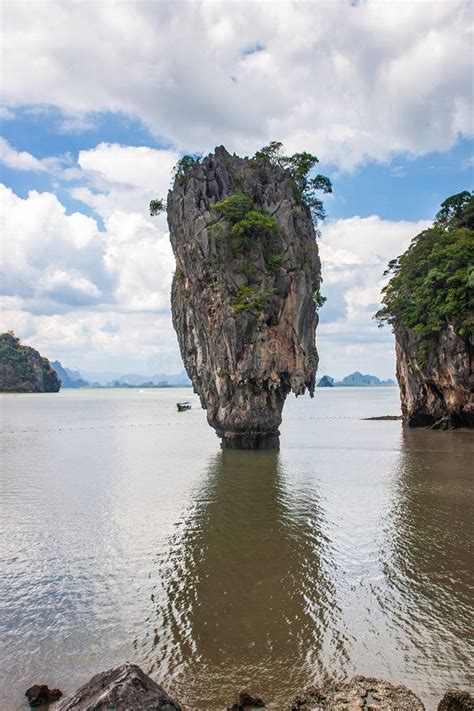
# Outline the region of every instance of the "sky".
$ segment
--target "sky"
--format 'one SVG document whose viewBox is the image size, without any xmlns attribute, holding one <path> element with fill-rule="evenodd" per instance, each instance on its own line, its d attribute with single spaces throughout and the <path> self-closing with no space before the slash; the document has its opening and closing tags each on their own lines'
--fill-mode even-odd
<svg viewBox="0 0 474 711">
<path fill-rule="evenodd" d="M 0 328 L 14 330 L 23 341 L 68 367 L 92 371 L 148 374 L 180 371 L 182 366 L 170 314 L 170 285 L 174 265 L 165 216 L 150 218 L 147 205 L 152 198 L 166 196 L 175 163 L 183 153 L 208 153 L 221 144 L 240 155 L 250 155 L 272 140 L 283 141 L 287 153 L 306 150 L 319 156 L 318 171 L 332 178 L 333 194 L 324 198 L 327 215 L 319 242 L 327 304 L 321 310 L 316 342 L 320 356 L 319 373 L 340 377 L 357 369 L 386 379 L 395 375 L 394 339 L 389 328 L 379 329 L 372 317 L 378 307 L 386 263 L 404 251 L 413 237 L 431 223 L 441 202 L 448 196 L 473 186 L 473 4 L 461 0 L 339 0 L 303 2 L 137 1 L 53 2 L 2 1 L 0 140 L 2 247 Z"/>
</svg>

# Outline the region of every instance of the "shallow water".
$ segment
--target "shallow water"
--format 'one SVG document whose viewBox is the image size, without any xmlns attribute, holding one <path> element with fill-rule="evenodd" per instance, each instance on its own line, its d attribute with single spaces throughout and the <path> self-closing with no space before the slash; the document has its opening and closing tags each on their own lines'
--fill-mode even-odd
<svg viewBox="0 0 474 711">
<path fill-rule="evenodd" d="M 317 397 L 286 401 L 280 453 L 222 451 L 194 395 L 192 411 L 177 414 L 175 401 L 190 397 L 190 390 L 86 390 L 47 395 L 3 395 L 0 399 L 2 419 L 2 461 L 0 513 L 2 595 L 1 599 L 0 708 L 24 709 L 23 693 L 32 683 L 47 683 L 68 693 L 98 671 L 125 660 L 137 662 L 171 693 L 196 709 L 226 707 L 245 685 L 282 710 L 301 689 L 329 677 L 341 678 L 358 673 L 407 684 L 433 710 L 447 687 L 471 687 L 473 576 L 471 463 L 474 450 L 472 432 L 405 431 L 399 421 L 363 421 L 363 417 L 399 413 L 397 388 L 342 388 L 317 391 Z"/>
</svg>

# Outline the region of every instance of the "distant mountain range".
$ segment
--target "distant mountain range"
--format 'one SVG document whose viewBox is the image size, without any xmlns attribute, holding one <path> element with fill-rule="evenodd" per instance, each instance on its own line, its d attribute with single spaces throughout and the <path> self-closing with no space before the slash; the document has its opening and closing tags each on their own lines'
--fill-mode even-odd
<svg viewBox="0 0 474 711">
<path fill-rule="evenodd" d="M 325 375 L 321 377 L 317 384 L 317 387 L 327 387 L 376 386 L 391 386 L 395 385 L 395 381 L 391 379 L 385 380 L 381 380 L 376 376 L 368 374 L 363 374 L 357 371 L 345 377 L 340 381 L 336 381 L 331 376 Z"/>
<path fill-rule="evenodd" d="M 97 372 L 71 369 L 63 366 L 59 361 L 55 361 L 50 364 L 61 380 L 63 388 L 103 387 L 114 388 L 134 388 L 139 387 L 144 388 L 159 387 L 163 388 L 170 387 L 191 387 L 191 382 L 184 370 L 178 374 L 159 373 L 152 375 L 142 375 L 134 373 L 122 374 L 111 372 Z M 338 381 L 328 375 L 323 375 L 317 383 L 317 387 L 370 386 L 391 386 L 396 384 L 393 379 L 381 380 L 376 376 L 356 371 Z"/>
<path fill-rule="evenodd" d="M 73 370 L 64 366 L 58 361 L 54 361 L 51 365 L 61 379 L 63 388 L 102 387 L 124 388 L 131 387 L 188 387 L 192 384 L 184 370 L 178 374 L 172 374 L 160 373 L 153 375 L 143 375 L 131 373 L 127 374 L 122 374 L 111 372 L 97 372 Z"/>
<path fill-rule="evenodd" d="M 56 373 L 61 380 L 61 384 L 62 388 L 79 388 L 86 387 L 90 384 L 80 376 L 79 371 L 72 370 L 68 368 L 63 367 L 59 361 L 51 362 L 51 366 L 56 372 Z"/>
</svg>

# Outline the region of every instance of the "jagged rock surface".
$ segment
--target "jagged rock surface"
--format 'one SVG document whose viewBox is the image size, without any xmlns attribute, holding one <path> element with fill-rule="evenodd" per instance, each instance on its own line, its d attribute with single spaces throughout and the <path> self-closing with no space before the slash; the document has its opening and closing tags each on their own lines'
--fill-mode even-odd
<svg viewBox="0 0 474 711">
<path fill-rule="evenodd" d="M 55 711 L 183 711 L 183 707 L 175 701 L 157 684 L 137 666 L 128 662 L 104 672 L 99 673 L 70 696 L 66 698 L 56 707 Z"/>
<path fill-rule="evenodd" d="M 395 686 L 385 681 L 370 677 L 356 676 L 349 681 L 335 684 L 329 684 L 321 688 L 314 688 L 308 689 L 303 696 L 295 699 L 291 711 L 347 711 L 354 711 L 358 709 L 383 709 L 383 711 L 424 711 L 424 706 L 417 696 L 404 686 Z"/>
<path fill-rule="evenodd" d="M 39 352 L 32 348 L 21 344 L 19 339 L 12 332 L 7 332 L 0 335 L 0 391 L 7 392 L 58 392 L 61 386 L 61 381 L 47 359 L 41 356 Z"/>
<path fill-rule="evenodd" d="M 284 400 L 291 390 L 298 396 L 308 390 L 313 396 L 318 359 L 315 343 L 317 316 L 313 295 L 320 287 L 320 263 L 310 211 L 297 202 L 287 175 L 283 169 L 270 164 L 257 168 L 248 160 L 231 155 L 221 146 L 199 164 L 190 168 L 183 180 L 178 182 L 168 196 L 168 217 L 171 241 L 176 260 L 176 270 L 172 287 L 172 315 L 185 367 L 207 413 L 208 422 L 222 439 L 224 447 L 257 448 L 276 445 Z M 257 240 L 246 251 L 235 246 L 226 231 L 225 221 L 219 219 L 211 206 L 238 191 L 251 197 L 255 207 L 276 218 L 281 228 L 270 243 Z M 235 305 L 240 287 L 269 295 L 263 308 L 236 311 Z M 268 251 L 277 255 L 278 266 L 268 267 Z M 217 221 L 223 224 L 220 234 L 210 226 Z"/>
<path fill-rule="evenodd" d="M 474 711 L 474 697 L 469 693 L 465 691 L 451 690 L 445 693 L 437 708 L 437 711 Z"/>
<path fill-rule="evenodd" d="M 401 404 L 404 421 L 412 427 L 429 426 L 436 428 L 445 428 L 463 426 L 474 426 L 474 375 L 473 371 L 474 349 L 472 341 L 459 337 L 451 325 L 440 333 L 436 347 L 431 347 L 424 360 L 420 363 L 419 350 L 419 341 L 411 332 L 398 326 L 395 330 L 397 362 L 397 378 L 400 386 Z"/>
</svg>

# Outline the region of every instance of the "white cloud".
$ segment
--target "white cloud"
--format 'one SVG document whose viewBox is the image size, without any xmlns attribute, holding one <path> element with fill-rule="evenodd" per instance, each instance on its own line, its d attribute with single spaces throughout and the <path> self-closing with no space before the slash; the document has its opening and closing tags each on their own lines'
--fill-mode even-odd
<svg viewBox="0 0 474 711">
<path fill-rule="evenodd" d="M 118 212 L 139 213 L 147 216 L 150 202 L 153 198 L 165 198 L 170 185 L 173 169 L 179 158 L 177 152 L 161 149 L 155 149 L 143 146 L 129 146 L 101 143 L 93 149 L 80 151 L 77 162 L 81 170 L 76 168 L 69 171 L 65 178 L 81 182 L 70 190 L 71 196 L 92 208 L 103 218 L 107 218 Z M 167 220 L 163 217 L 158 219 L 157 223 L 164 229 Z"/>
<path fill-rule="evenodd" d="M 144 214 L 116 210 L 104 218 L 104 231 L 100 231 L 95 220 L 79 213 L 68 214 L 55 195 L 31 191 L 27 199 L 18 198 L 10 189 L 1 186 L 4 245 L 4 294 L 1 323 L 4 329 L 10 328 L 52 357 L 62 358 L 67 364 L 92 369 L 109 369 L 116 360 L 118 369 L 157 371 L 164 358 L 178 364 L 178 350 L 169 312 L 169 291 L 174 261 L 167 232 Z M 317 334 L 318 348 L 321 357 L 320 372 L 339 377 L 356 368 L 385 377 L 394 375 L 393 340 L 388 329 L 378 330 L 372 317 L 378 306 L 383 279 L 382 274 L 389 260 L 405 250 L 413 236 L 428 226 L 428 222 L 387 221 L 375 215 L 365 218 L 356 217 L 324 223 L 320 245 L 324 279 L 323 292 L 329 299 L 322 311 Z M 107 174 L 104 167 L 104 181 L 112 180 Z M 110 194 L 115 189 L 110 182 Z"/>
<path fill-rule="evenodd" d="M 380 292 L 386 280 L 382 275 L 388 262 L 406 249 L 414 236 L 430 225 L 429 221 L 388 221 L 374 215 L 366 218 L 356 217 L 337 220 L 323 225 L 320 245 L 320 252 L 324 280 L 322 290 L 329 300 L 321 312 L 321 319 L 317 334 L 318 349 L 321 359 L 319 372 L 341 377 L 351 370 L 357 369 L 385 377 L 392 377 L 395 369 L 393 341 L 390 329 L 379 330 L 373 316 L 380 304 Z"/>
<path fill-rule="evenodd" d="M 14 112 L 9 109 L 6 107 L 0 106 L 0 119 L 3 121 L 8 120 L 12 120 L 15 116 Z"/>
<path fill-rule="evenodd" d="M 0 195 L 2 207 L 2 302 L 0 312 L 0 325 L 3 330 L 13 328 L 18 335 L 50 357 L 63 359 L 65 363 L 92 369 L 109 369 L 114 362 L 119 372 L 123 369 L 151 372 L 179 366 L 178 349 L 170 318 L 169 295 L 174 260 L 167 233 L 153 221 L 142 214 L 116 211 L 105 218 L 104 231 L 100 231 L 96 220 L 79 213 L 68 214 L 54 194 L 31 191 L 26 199 L 20 198 L 7 187 L 0 185 Z"/>
<path fill-rule="evenodd" d="M 0 137 L 0 162 L 12 169 L 24 171 L 43 171 L 47 170 L 46 166 L 39 160 L 29 153 L 24 151 L 20 152 L 14 149 L 4 138 Z"/>
<path fill-rule="evenodd" d="M 146 220 L 141 215 L 116 212 L 106 222 L 106 229 L 108 237 L 104 254 L 104 265 L 115 280 L 115 296 L 122 309 L 133 311 L 168 311 L 170 303 L 171 278 L 175 263 L 167 233 L 160 234 L 150 220 Z"/>
<path fill-rule="evenodd" d="M 155 312 L 168 310 L 171 275 L 174 263 L 167 233 L 160 229 L 151 219 L 137 213 L 125 213 L 117 210 L 105 220 L 105 230 L 101 232 L 95 220 L 80 213 L 67 214 L 65 209 L 54 194 L 31 191 L 26 199 L 20 198 L 7 187 L 0 185 L 2 207 L 3 263 L 3 294 L 23 298 L 23 309 L 36 313 L 62 313 L 79 306 L 96 303 L 102 308 L 108 305 L 121 312 Z"/>
<path fill-rule="evenodd" d="M 3 9 L 5 27 L 3 89 L 5 104 L 50 104 L 63 110 L 65 123 L 92 120 L 94 112 L 117 111 L 139 118 L 158 136 L 164 136 L 181 150 L 207 150 L 223 142 L 231 151 L 251 152 L 274 137 L 285 141 L 289 150 L 309 149 L 347 169 L 368 159 L 384 160 L 397 151 L 416 155 L 449 148 L 460 134 L 472 135 L 471 4 L 465 0 L 418 2 L 368 0 L 355 6 L 344 0 L 325 3 L 184 1 L 179 3 L 113 3 L 91 3 L 35 2 L 35 32 L 24 32 L 30 21 L 31 7 L 29 3 L 5 2 Z M 94 157 L 100 173 L 105 171 L 103 151 Z M 249 54 L 246 49 L 259 45 L 262 49 Z"/>
<path fill-rule="evenodd" d="M 37 291 L 38 295 L 44 295 L 52 298 L 62 303 L 73 306 L 96 302 L 101 295 L 101 292 L 95 284 L 86 277 L 81 275 L 56 269 L 54 271 L 44 273 L 39 279 L 37 283 Z"/>
</svg>

